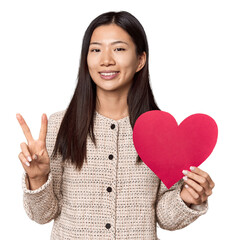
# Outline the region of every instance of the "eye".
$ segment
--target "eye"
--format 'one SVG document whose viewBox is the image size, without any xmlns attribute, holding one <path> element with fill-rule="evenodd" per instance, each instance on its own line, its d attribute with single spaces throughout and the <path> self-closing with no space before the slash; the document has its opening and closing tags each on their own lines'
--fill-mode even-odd
<svg viewBox="0 0 234 240">
<path fill-rule="evenodd" d="M 116 48 L 115 51 L 125 51 L 125 49 L 123 48 Z"/>
<path fill-rule="evenodd" d="M 100 52 L 100 49 L 92 49 L 89 51 L 94 52 Z"/>
</svg>

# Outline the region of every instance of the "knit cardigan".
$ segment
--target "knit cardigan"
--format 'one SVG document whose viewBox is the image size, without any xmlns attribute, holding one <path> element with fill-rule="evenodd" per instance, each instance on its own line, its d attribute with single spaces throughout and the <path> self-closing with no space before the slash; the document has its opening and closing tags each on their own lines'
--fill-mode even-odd
<svg viewBox="0 0 234 240">
<path fill-rule="evenodd" d="M 207 201 L 198 208 L 189 208 L 183 201 L 180 196 L 183 180 L 178 182 L 168 190 L 163 183 L 144 163 L 136 164 L 137 153 L 134 146 L 129 116 L 118 120 L 114 120 L 104 116 L 95 111 L 94 124 L 94 132 L 97 143 L 97 148 L 87 135 L 87 160 L 80 171 L 76 170 L 74 166 L 67 161 L 63 164 L 61 155 L 50 157 L 50 172 L 47 182 L 36 190 L 29 190 L 26 171 L 22 177 L 23 198 L 24 208 L 29 218 L 40 224 L 44 224 L 54 220 L 50 239 L 55 240 L 81 239 L 96 240 L 126 240 L 153 240 L 157 239 L 157 230 L 158 224 L 162 229 L 173 230 L 184 228 L 206 212 L 208 208 Z M 53 113 L 49 118 L 46 142 L 47 151 L 51 156 L 58 132 L 65 110 Z"/>
</svg>

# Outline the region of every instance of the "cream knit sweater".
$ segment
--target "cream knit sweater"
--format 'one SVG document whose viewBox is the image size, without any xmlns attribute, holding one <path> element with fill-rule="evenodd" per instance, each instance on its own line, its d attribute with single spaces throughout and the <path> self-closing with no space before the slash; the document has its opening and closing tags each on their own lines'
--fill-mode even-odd
<svg viewBox="0 0 234 240">
<path fill-rule="evenodd" d="M 35 190 L 28 190 L 26 173 L 23 174 L 22 182 L 24 207 L 27 214 L 30 218 L 40 224 L 44 224 L 54 220 L 51 236 L 52 240 L 84 239 L 91 240 L 112 240 L 116 239 L 121 240 L 153 240 L 157 239 L 157 224 L 162 228 L 170 230 L 180 229 L 185 227 L 207 211 L 207 202 L 198 209 L 187 207 L 180 197 L 180 192 L 184 180 L 180 180 L 169 191 L 156 175 L 143 163 L 136 165 L 137 152 L 134 147 L 132 136 L 132 128 L 129 120 L 129 116 L 116 121 L 106 117 L 96 112 L 94 123 L 94 132 L 98 144 L 96 149 L 88 135 L 87 142 L 87 160 L 80 171 L 76 171 L 74 166 L 68 163 L 62 164 L 61 157 L 51 158 L 51 169 L 48 180 L 43 186 Z M 52 114 L 49 118 L 46 142 L 48 152 L 50 157 L 52 152 L 60 125 L 66 110 Z"/>
</svg>

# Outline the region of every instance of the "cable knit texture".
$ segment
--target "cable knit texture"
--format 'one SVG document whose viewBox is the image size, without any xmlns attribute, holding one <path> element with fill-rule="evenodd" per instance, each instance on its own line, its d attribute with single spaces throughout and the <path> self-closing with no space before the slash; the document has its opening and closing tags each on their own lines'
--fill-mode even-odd
<svg viewBox="0 0 234 240">
<path fill-rule="evenodd" d="M 190 224 L 207 211 L 208 206 L 207 202 L 198 207 L 190 208 L 179 198 L 183 180 L 181 180 L 168 190 L 160 180 L 144 163 L 136 164 L 137 153 L 134 147 L 132 136 L 132 130 L 128 116 L 119 120 L 113 120 L 95 112 L 94 125 L 94 131 L 97 142 L 97 149 L 88 135 L 87 140 L 87 160 L 80 171 L 76 170 L 74 166 L 68 163 L 62 163 L 61 156 L 50 158 L 50 171 L 48 181 L 38 189 L 34 190 L 27 189 L 27 175 L 24 171 L 22 179 L 24 210 L 30 218 L 40 224 L 44 224 L 54 220 L 50 239 L 55 240 L 81 239 L 94 240 L 114 239 L 123 240 L 127 239 L 132 240 L 157 240 L 157 223 L 162 229 L 174 230 L 183 228 Z M 49 117 L 46 144 L 49 156 L 51 156 L 57 135 L 65 110 L 54 113 Z"/>
</svg>

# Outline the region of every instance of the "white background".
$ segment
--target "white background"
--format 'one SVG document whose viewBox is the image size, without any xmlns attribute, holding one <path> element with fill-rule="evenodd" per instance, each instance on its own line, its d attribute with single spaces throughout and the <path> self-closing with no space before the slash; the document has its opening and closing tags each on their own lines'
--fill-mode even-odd
<svg viewBox="0 0 234 240">
<path fill-rule="evenodd" d="M 0 200 L 0 216 L 1 224 L 0 239 L 15 239 L 34 240 L 49 239 L 53 222 L 45 225 L 39 225 L 28 218 L 23 208 L 21 182 L 23 169 L 18 158 L 21 142 L 26 141 L 16 118 L 16 113 L 21 113 L 26 120 L 34 137 L 38 137 L 42 113 L 50 114 L 65 109 L 69 103 L 76 85 L 76 79 L 80 56 L 81 44 L 84 32 L 91 21 L 102 12 L 125 10 L 137 17 L 144 27 L 148 37 L 150 53 L 150 69 L 151 83 L 155 98 L 161 109 L 171 113 L 179 123 L 185 118 L 194 113 L 206 113 L 215 119 L 219 128 L 219 137 L 215 149 L 208 159 L 200 167 L 210 174 L 216 184 L 213 194 L 209 199 L 209 208 L 208 212 L 186 228 L 176 231 L 158 230 L 158 235 L 161 240 L 184 239 L 194 240 L 201 239 L 234 239 L 233 227 L 234 201 L 233 187 L 234 147 L 234 112 L 234 89 L 232 84 L 234 77 L 234 2 L 225 0 L 168 1 L 112 1 L 108 0 L 90 1 L 28 1 L 24 0 L 18 1 L 9 0 L 0 2 L 0 101 L 1 105 L 0 142 L 1 149 Z"/>
</svg>

